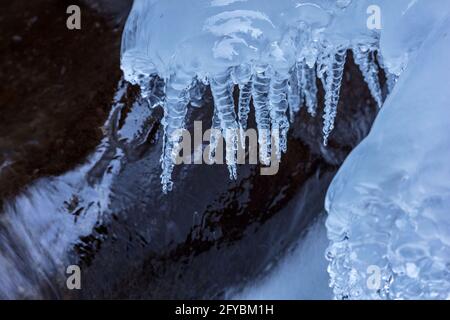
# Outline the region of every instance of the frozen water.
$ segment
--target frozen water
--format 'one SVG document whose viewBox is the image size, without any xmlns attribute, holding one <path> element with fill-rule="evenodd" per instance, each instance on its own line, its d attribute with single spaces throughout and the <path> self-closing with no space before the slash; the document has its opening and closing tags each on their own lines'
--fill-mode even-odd
<svg viewBox="0 0 450 320">
<path fill-rule="evenodd" d="M 186 109 L 190 103 L 195 105 L 204 91 L 195 88 L 210 84 L 215 102 L 214 118 L 210 152 L 214 155 L 219 131 L 226 140 L 226 158 L 231 178 L 236 177 L 236 165 L 237 131 L 243 132 L 247 127 L 248 116 L 252 99 L 255 111 L 258 132 L 260 163 L 270 165 L 272 140 L 278 160 L 287 148 L 287 138 L 290 122 L 303 104 L 313 117 L 317 112 L 316 66 L 322 80 L 326 94 L 324 122 L 324 144 L 334 127 L 340 88 L 347 50 L 353 50 L 352 45 L 369 42 L 373 45 L 357 56 L 362 70 L 377 102 L 381 105 L 381 95 L 376 73 L 378 69 L 374 58 L 378 43 L 378 33 L 365 27 L 367 1 L 354 2 L 350 1 L 318 0 L 307 2 L 288 0 L 275 1 L 267 0 L 215 1 L 135 0 L 124 32 L 121 65 L 127 80 L 140 86 L 143 97 L 149 99 L 151 106 L 163 105 L 165 112 L 165 141 L 162 162 L 163 172 L 161 176 L 164 191 L 170 191 L 172 186 L 173 159 L 180 139 L 176 134 L 185 124 Z M 239 101 L 233 102 L 233 91 L 236 84 L 240 90 Z M 155 83 L 154 78 L 165 80 L 165 91 L 160 90 L 159 82 Z M 353 22 L 355 15 L 362 20 L 356 26 Z M 238 113 L 234 112 L 234 104 L 238 105 Z"/>
<path fill-rule="evenodd" d="M 307 2 L 295 0 L 196 0 L 188 1 L 166 0 L 135 0 L 124 32 L 121 64 L 126 80 L 141 87 L 142 96 L 153 106 L 163 105 L 164 111 L 165 144 L 161 160 L 163 190 L 169 191 L 172 185 L 173 157 L 180 141 L 179 130 L 184 128 L 188 105 L 199 107 L 206 86 L 210 85 L 214 99 L 213 132 L 211 142 L 211 154 L 216 148 L 219 130 L 226 139 L 226 158 L 232 179 L 236 176 L 236 153 L 238 132 L 246 129 L 251 105 L 255 110 L 261 163 L 268 164 L 271 158 L 271 142 L 275 141 L 278 158 L 287 149 L 286 136 L 291 120 L 304 104 L 311 115 L 323 114 L 323 132 L 325 145 L 333 130 L 346 54 L 351 50 L 375 101 L 383 108 L 370 135 L 348 160 L 330 189 L 327 200 L 328 217 L 327 228 L 331 242 L 328 254 L 331 282 L 336 298 L 450 298 L 449 224 L 446 212 L 450 206 L 447 128 L 450 124 L 447 104 L 449 100 L 448 61 L 449 3 L 445 0 L 360 0 L 311 0 Z M 387 102 L 383 101 L 379 77 L 380 66 L 385 71 L 389 96 Z M 316 78 L 320 79 L 325 92 L 325 104 L 323 112 L 318 108 Z M 368 14 L 381 13 L 381 30 L 368 28 Z M 380 283 L 376 290 L 366 281 L 371 280 L 369 271 L 380 270 Z M 239 101 L 232 100 L 235 85 L 240 89 Z"/>
<path fill-rule="evenodd" d="M 55 278 L 64 273 L 68 264 L 70 250 L 82 237 L 90 235 L 98 222 L 106 219 L 110 203 L 111 187 L 114 178 L 120 170 L 122 164 L 121 160 L 124 155 L 122 150 L 113 146 L 109 138 L 105 137 L 94 153 L 90 156 L 85 164 L 60 176 L 44 178 L 37 181 L 12 201 L 6 203 L 0 218 L 0 285 L 0 299 L 35 298 L 47 297 L 43 289 L 51 286 Z M 120 81 L 109 119 L 105 124 L 105 128 L 111 126 L 114 116 L 122 106 L 120 102 L 127 89 L 124 81 Z M 123 133 L 124 140 L 132 130 L 126 129 Z M 136 117 L 132 115 L 132 122 L 136 121 Z"/>
<path fill-rule="evenodd" d="M 450 168 L 448 164 L 450 140 L 448 129 L 450 125 L 448 59 L 450 52 L 449 34 L 450 30 L 449 5 L 447 1 L 395 1 L 396 6 L 390 8 L 390 15 L 385 17 L 386 27 L 381 34 L 382 54 L 393 73 L 402 74 L 379 115 L 369 136 L 348 158 L 329 189 L 326 206 L 330 216 L 327 221 L 328 237 L 332 240 L 328 252 L 331 281 L 336 298 L 368 299 L 450 299 Z"/>
</svg>

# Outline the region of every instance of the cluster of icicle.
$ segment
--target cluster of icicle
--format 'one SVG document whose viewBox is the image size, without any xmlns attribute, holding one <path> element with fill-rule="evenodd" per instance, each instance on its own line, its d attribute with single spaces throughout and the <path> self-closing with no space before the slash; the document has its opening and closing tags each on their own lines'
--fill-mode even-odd
<svg viewBox="0 0 450 320">
<path fill-rule="evenodd" d="M 325 92 L 325 104 L 323 112 L 323 141 L 325 146 L 334 127 L 347 52 L 352 51 L 355 62 L 359 67 L 374 99 L 380 108 L 382 104 L 382 94 L 379 78 L 379 65 L 382 59 L 377 59 L 377 46 L 358 45 L 353 47 L 324 45 L 315 59 L 301 59 L 285 74 L 278 72 L 269 64 L 247 64 L 229 68 L 224 73 L 201 78 L 178 74 L 163 80 L 154 75 L 139 82 L 143 97 L 148 99 L 151 106 L 162 106 L 164 110 L 164 145 L 161 159 L 162 169 L 161 179 L 164 192 L 171 191 L 173 184 L 171 178 L 175 166 L 174 160 L 179 151 L 181 139 L 180 131 L 185 127 L 188 105 L 200 106 L 206 88 L 210 86 L 214 101 L 213 128 L 210 140 L 210 156 L 213 158 L 220 136 L 226 140 L 226 162 L 232 179 L 236 178 L 236 167 L 239 136 L 246 130 L 251 105 L 253 105 L 257 125 L 260 163 L 268 166 L 272 158 L 271 152 L 275 149 L 277 160 L 287 149 L 287 135 L 290 124 L 302 106 L 306 107 L 309 114 L 314 117 L 318 112 L 317 97 L 317 79 L 320 79 Z M 238 111 L 236 115 L 233 93 L 236 85 L 239 89 Z M 241 142 L 245 141 L 241 135 Z"/>
</svg>

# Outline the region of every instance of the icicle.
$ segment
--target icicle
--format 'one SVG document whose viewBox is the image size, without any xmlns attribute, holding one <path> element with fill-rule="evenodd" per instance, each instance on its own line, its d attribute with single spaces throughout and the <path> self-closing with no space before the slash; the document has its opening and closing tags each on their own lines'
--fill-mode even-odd
<svg viewBox="0 0 450 320">
<path fill-rule="evenodd" d="M 387 85 L 388 92 L 391 93 L 393 91 L 398 79 L 398 76 L 394 74 L 390 73 L 386 71 Z"/>
<path fill-rule="evenodd" d="M 233 83 L 230 76 L 230 72 L 228 71 L 224 73 L 212 78 L 210 82 L 212 93 L 213 95 L 215 108 L 222 133 L 225 139 L 226 145 L 226 160 L 229 170 L 231 179 L 236 179 L 237 176 L 236 169 L 238 142 L 238 134 L 237 136 L 238 129 L 233 98 Z"/>
<path fill-rule="evenodd" d="M 382 94 L 378 75 L 379 73 L 379 69 L 377 64 L 375 60 L 375 52 L 370 50 L 368 47 L 356 46 L 353 50 L 354 61 L 359 67 L 363 75 L 365 82 L 367 83 L 372 96 L 376 102 L 379 108 L 381 108 L 383 103 Z"/>
<path fill-rule="evenodd" d="M 241 144 L 242 148 L 245 149 L 245 132 L 247 129 L 248 121 L 248 117 L 250 110 L 251 95 L 252 83 L 252 69 L 249 64 L 245 64 L 234 68 L 231 75 L 235 84 L 237 84 L 239 89 L 238 115 L 240 132 Z"/>
<path fill-rule="evenodd" d="M 300 110 L 301 106 L 302 102 L 303 103 L 301 95 L 302 92 L 300 87 L 299 86 L 300 82 L 297 75 L 298 73 L 297 65 L 295 65 L 293 69 L 292 69 L 290 73 L 290 77 L 288 87 L 289 114 L 289 118 L 291 123 L 293 123 L 294 122 L 295 114 Z"/>
<path fill-rule="evenodd" d="M 325 91 L 325 108 L 323 117 L 324 121 L 323 133 L 324 137 L 324 145 L 328 145 L 328 139 L 330 134 L 334 128 L 334 122 L 336 117 L 340 91 L 343 74 L 346 58 L 346 48 L 342 46 L 337 48 L 333 48 L 319 59 L 318 70 L 318 75 L 323 83 Z"/>
<path fill-rule="evenodd" d="M 271 147 L 270 120 L 270 116 L 268 102 L 268 97 L 270 86 L 270 75 L 268 75 L 268 66 L 264 66 L 256 69 L 253 79 L 252 90 L 253 101 L 255 109 L 255 112 L 258 134 L 259 154 L 261 163 L 269 166 L 271 157 L 270 152 Z"/>
<path fill-rule="evenodd" d="M 209 160 L 212 164 L 214 161 L 217 148 L 219 139 L 221 139 L 221 135 L 220 130 L 221 129 L 220 124 L 220 120 L 219 118 L 217 109 L 214 107 L 212 122 L 212 125 L 210 137 L 209 159 Z"/>
<path fill-rule="evenodd" d="M 274 138 L 277 158 L 279 161 L 281 158 L 281 153 L 287 151 L 287 135 L 289 128 L 289 122 L 286 114 L 288 109 L 287 93 L 288 89 L 288 80 L 283 77 L 279 74 L 275 73 L 270 84 L 269 97 L 269 107 L 270 113 L 272 134 Z"/>
<path fill-rule="evenodd" d="M 178 153 L 182 135 L 181 131 L 185 126 L 185 118 L 187 113 L 189 82 L 187 79 L 182 79 L 179 77 L 174 76 L 166 81 L 166 97 L 164 105 L 164 117 L 162 123 L 164 127 L 164 137 L 163 150 L 161 158 L 162 171 L 161 178 L 163 192 L 166 193 L 172 190 L 173 184 L 171 180 L 172 173 L 175 165 L 175 159 Z"/>
<path fill-rule="evenodd" d="M 316 73 L 315 68 L 310 68 L 304 61 L 297 63 L 298 76 L 299 80 L 299 86 L 305 101 L 306 106 L 309 114 L 314 117 L 317 112 L 317 93 L 318 91 L 316 81 Z"/>
<path fill-rule="evenodd" d="M 380 65 L 380 67 L 384 70 L 386 78 L 386 83 L 388 94 L 390 94 L 393 90 L 398 79 L 398 76 L 392 73 L 390 73 L 384 62 L 384 59 L 380 52 L 381 51 L 377 51 L 377 59 Z"/>
<path fill-rule="evenodd" d="M 243 148 L 245 149 L 245 132 L 247 129 L 248 117 L 250 110 L 251 94 L 252 84 L 251 79 L 249 82 L 243 85 L 239 85 L 240 94 L 239 95 L 239 104 L 238 113 L 240 129 L 241 143 Z"/>
</svg>

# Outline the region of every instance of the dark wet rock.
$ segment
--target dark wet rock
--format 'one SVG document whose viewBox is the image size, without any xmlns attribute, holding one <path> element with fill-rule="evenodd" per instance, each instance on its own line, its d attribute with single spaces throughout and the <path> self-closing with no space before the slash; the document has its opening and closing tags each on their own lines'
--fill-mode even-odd
<svg viewBox="0 0 450 320">
<path fill-rule="evenodd" d="M 238 168 L 238 181 L 229 181 L 227 166 L 187 165 L 177 167 L 174 178 L 175 186 L 172 193 L 164 196 L 161 191 L 159 159 L 161 147 L 161 130 L 157 130 L 139 155 L 131 156 L 114 183 L 111 210 L 113 219 L 103 225 L 102 233 L 94 232 L 94 238 L 84 239 L 78 247 L 75 262 L 82 264 L 86 284 L 78 297 L 85 298 L 132 298 L 203 299 L 224 297 L 224 290 L 232 286 L 236 288 L 264 274 L 292 245 L 323 210 L 324 197 L 329 183 L 346 156 L 368 132 L 377 110 L 358 70 L 349 58 L 336 127 L 327 148 L 322 146 L 321 114 L 312 119 L 303 108 L 290 133 L 288 152 L 282 159 L 279 173 L 274 176 L 260 176 L 258 166 L 244 165 Z M 192 130 L 192 120 L 203 120 L 203 128 L 209 128 L 212 106 L 210 102 L 201 109 L 192 109 L 189 122 Z M 127 154 L 134 155 L 133 145 L 124 145 Z"/>
<path fill-rule="evenodd" d="M 0 175 L 0 208 L 3 199 L 15 195 L 27 184 L 40 177 L 60 174 L 82 162 L 86 157 L 98 144 L 103 135 L 100 129 L 108 115 L 114 90 L 121 75 L 118 69 L 122 22 L 112 23 L 110 16 L 101 14 L 78 1 L 39 0 L 37 1 L 0 1 L 0 8 L 0 79 Z M 79 4 L 82 8 L 82 29 L 78 31 L 69 31 L 66 27 L 66 8 L 71 4 Z M 126 14 L 129 7 L 123 6 L 122 15 Z M 121 1 L 123 5 L 130 5 L 130 1 Z"/>
</svg>

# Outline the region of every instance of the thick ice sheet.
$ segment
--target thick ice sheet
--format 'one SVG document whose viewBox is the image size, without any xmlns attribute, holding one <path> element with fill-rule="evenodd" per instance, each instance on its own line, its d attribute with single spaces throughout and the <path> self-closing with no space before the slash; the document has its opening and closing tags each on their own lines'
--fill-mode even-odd
<svg viewBox="0 0 450 320">
<path fill-rule="evenodd" d="M 408 56 L 408 63 L 396 86 L 379 115 L 370 134 L 346 161 L 329 189 L 326 206 L 329 213 L 327 227 L 331 245 L 329 249 L 330 271 L 335 295 L 340 298 L 446 299 L 450 299 L 450 167 L 449 163 L 450 155 L 450 82 L 448 74 L 450 67 L 448 58 L 450 54 L 450 18 L 434 19 L 448 11 L 448 3 L 440 2 L 441 6 L 433 6 L 438 1 L 416 1 L 417 7 L 413 4 L 409 7 L 412 20 L 406 18 L 407 13 L 400 13 L 398 23 L 390 25 L 397 28 L 383 31 L 387 34 L 384 49 L 399 56 Z M 376 279 L 378 269 L 381 276 L 378 287 Z M 429 22 L 425 27 L 421 24 L 425 21 Z"/>
</svg>

